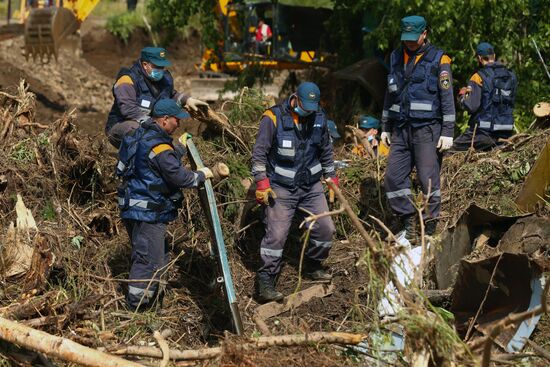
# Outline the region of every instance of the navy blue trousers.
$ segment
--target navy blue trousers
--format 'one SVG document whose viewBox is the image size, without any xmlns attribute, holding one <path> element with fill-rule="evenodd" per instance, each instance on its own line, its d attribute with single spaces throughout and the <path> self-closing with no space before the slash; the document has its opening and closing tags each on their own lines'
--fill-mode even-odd
<svg viewBox="0 0 550 367">
<path fill-rule="evenodd" d="M 293 218 L 296 214 L 301 220 L 309 215 L 298 208 L 303 208 L 314 214 L 319 214 L 329 210 L 321 182 L 317 182 L 309 189 L 298 188 L 291 190 L 275 185 L 271 185 L 277 196 L 271 205 L 265 207 L 265 235 L 260 245 L 261 265 L 258 273 L 264 273 L 270 276 L 274 276 L 280 273 L 284 247 Z M 323 261 L 328 257 L 332 244 L 332 238 L 335 231 L 335 227 L 330 215 L 317 220 L 310 232 L 310 241 L 305 254 L 307 258 L 317 261 Z"/>
<path fill-rule="evenodd" d="M 129 280 L 135 279 L 139 281 L 129 283 L 127 302 L 131 308 L 142 307 L 149 307 L 155 300 L 159 291 L 159 284 L 158 280 L 166 273 L 169 256 L 168 251 L 169 247 L 165 237 L 167 225 L 163 223 L 150 223 L 132 220 L 123 220 L 125 226 L 132 244 L 131 265 L 129 276 Z M 155 279 L 152 281 L 147 281 L 150 279 Z"/>
<path fill-rule="evenodd" d="M 415 166 L 422 191 L 426 195 L 430 193 L 428 201 L 428 213 L 424 213 L 424 218 L 438 218 L 440 211 L 441 194 L 440 189 L 440 176 L 441 156 L 436 148 L 441 132 L 441 127 L 439 123 L 416 128 L 408 125 L 401 127 L 394 127 L 391 134 L 391 145 L 387 165 L 384 184 L 387 197 L 392 210 L 399 216 L 406 216 L 417 213 L 412 198 L 410 175 Z"/>
</svg>

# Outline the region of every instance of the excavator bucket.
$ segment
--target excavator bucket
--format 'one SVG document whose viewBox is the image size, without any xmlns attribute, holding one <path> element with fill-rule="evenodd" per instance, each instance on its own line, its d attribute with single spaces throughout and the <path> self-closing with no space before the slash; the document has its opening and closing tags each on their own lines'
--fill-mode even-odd
<svg viewBox="0 0 550 367">
<path fill-rule="evenodd" d="M 49 7 L 47 8 L 39 8 L 31 10 L 25 25 L 25 54 L 27 61 L 31 55 L 34 60 L 38 59 L 44 63 L 49 62 L 53 56 L 57 61 L 59 47 L 64 38 L 73 33 L 79 28 L 80 23 L 73 12 L 67 8 L 57 7 Z"/>
</svg>

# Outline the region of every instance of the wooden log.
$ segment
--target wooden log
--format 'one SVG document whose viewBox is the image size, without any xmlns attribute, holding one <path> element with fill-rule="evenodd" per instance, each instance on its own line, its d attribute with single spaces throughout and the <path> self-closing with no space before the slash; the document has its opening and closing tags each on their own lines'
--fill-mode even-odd
<svg viewBox="0 0 550 367">
<path fill-rule="evenodd" d="M 65 361 L 85 366 L 112 367 L 141 367 L 142 365 L 86 347 L 65 338 L 59 337 L 28 327 L 16 322 L 8 320 L 4 318 L 0 318 L 0 339 L 13 343 L 30 350 L 40 352 L 52 357 L 58 358 Z"/>
<path fill-rule="evenodd" d="M 331 344 L 354 345 L 358 344 L 367 337 L 361 334 L 344 333 L 336 332 L 314 332 L 307 334 L 299 334 L 275 336 L 268 336 L 260 337 L 251 342 L 233 345 L 232 349 L 245 351 L 255 349 L 264 349 L 273 346 L 295 346 L 311 344 Z M 205 349 L 180 351 L 178 350 L 170 350 L 170 360 L 200 360 L 216 358 L 223 354 L 223 347 L 214 347 Z M 135 346 L 129 346 L 117 350 L 111 351 L 111 354 L 122 355 L 128 355 L 157 358 L 163 358 L 163 353 L 161 349 L 153 347 Z"/>
</svg>

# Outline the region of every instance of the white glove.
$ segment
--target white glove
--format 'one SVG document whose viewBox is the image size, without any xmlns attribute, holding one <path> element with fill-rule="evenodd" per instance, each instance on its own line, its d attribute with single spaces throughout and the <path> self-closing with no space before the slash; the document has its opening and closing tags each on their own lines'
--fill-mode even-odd
<svg viewBox="0 0 550 367">
<path fill-rule="evenodd" d="M 207 167 L 204 167 L 197 170 L 205 174 L 205 179 L 208 179 L 213 178 L 213 174 L 211 170 Z"/>
<path fill-rule="evenodd" d="M 441 136 L 439 139 L 437 146 L 438 149 L 442 152 L 447 150 L 451 148 L 453 144 L 453 137 L 449 137 Z"/>
<path fill-rule="evenodd" d="M 387 132 L 382 132 L 381 135 L 381 141 L 386 145 L 389 147 L 391 143 L 390 136 L 391 135 Z"/>
<path fill-rule="evenodd" d="M 186 101 L 185 107 L 188 108 L 190 108 L 195 111 L 198 111 L 199 106 L 205 106 L 208 108 L 209 104 L 205 102 L 195 98 L 189 97 Z"/>
</svg>

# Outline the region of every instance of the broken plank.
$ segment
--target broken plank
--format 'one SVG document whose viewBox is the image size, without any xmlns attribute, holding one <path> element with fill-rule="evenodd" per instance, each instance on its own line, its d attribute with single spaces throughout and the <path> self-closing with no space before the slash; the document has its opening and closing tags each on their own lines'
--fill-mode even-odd
<svg viewBox="0 0 550 367">
<path fill-rule="evenodd" d="M 265 320 L 266 319 L 296 308 L 303 304 L 308 302 L 314 298 L 323 298 L 333 293 L 335 286 L 332 284 L 318 284 L 311 287 L 291 295 L 285 298 L 284 302 L 280 303 L 276 302 L 270 302 L 258 307 L 255 312 L 255 316 Z"/>
</svg>

